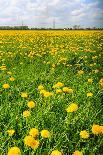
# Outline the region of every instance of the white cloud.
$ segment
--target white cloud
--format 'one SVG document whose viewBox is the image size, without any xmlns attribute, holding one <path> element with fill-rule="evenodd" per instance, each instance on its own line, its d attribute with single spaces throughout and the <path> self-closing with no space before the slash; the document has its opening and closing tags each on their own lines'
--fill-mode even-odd
<svg viewBox="0 0 103 155">
<path fill-rule="evenodd" d="M 91 26 L 95 24 L 99 26 L 101 26 L 101 21 L 103 17 L 103 10 L 101 7 L 100 9 L 99 3 L 103 3 L 103 1 L 101 0 L 91 0 L 91 2 L 87 3 L 86 0 L 4 0 L 0 0 L 0 25 L 5 25 L 3 24 L 10 25 L 10 24 L 13 25 L 20 24 L 22 19 L 24 22 L 24 23 L 30 26 L 43 26 L 47 24 L 48 26 L 52 26 L 53 19 L 55 18 L 56 22 L 56 25 L 60 27 L 65 26 L 76 24 L 79 24 L 88 26 L 90 25 Z"/>
</svg>

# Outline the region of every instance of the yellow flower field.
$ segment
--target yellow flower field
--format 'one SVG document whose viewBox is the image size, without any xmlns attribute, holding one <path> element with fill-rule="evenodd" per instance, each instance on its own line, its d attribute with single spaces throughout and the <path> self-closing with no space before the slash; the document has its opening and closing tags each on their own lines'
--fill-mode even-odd
<svg viewBox="0 0 103 155">
<path fill-rule="evenodd" d="M 0 106 L 0 155 L 103 155 L 102 145 L 103 141 L 103 68 L 103 31 L 71 30 L 53 30 L 43 30 L 39 31 L 29 30 L 23 31 L 25 30 L 1 30 L 0 33 Z"/>
</svg>

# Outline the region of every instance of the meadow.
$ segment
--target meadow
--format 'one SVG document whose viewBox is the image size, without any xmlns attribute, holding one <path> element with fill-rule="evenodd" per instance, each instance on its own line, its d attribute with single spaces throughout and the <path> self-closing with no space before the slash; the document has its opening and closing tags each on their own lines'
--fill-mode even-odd
<svg viewBox="0 0 103 155">
<path fill-rule="evenodd" d="M 0 155 L 73 155 L 103 155 L 103 31 L 78 31 L 74 30 L 70 31 L 29 31 L 18 31 L 14 30 L 6 31 L 1 30 L 0 33 Z"/>
</svg>

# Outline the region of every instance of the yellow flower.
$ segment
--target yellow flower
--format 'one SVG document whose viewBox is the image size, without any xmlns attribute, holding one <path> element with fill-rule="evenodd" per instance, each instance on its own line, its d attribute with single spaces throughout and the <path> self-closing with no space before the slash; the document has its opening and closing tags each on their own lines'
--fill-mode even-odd
<svg viewBox="0 0 103 155">
<path fill-rule="evenodd" d="M 65 87 L 63 88 L 63 92 L 68 93 L 73 93 L 73 90 L 71 88 Z"/>
<path fill-rule="evenodd" d="M 20 149 L 17 147 L 11 147 L 10 150 L 9 150 L 7 155 L 20 155 L 21 153 Z"/>
<path fill-rule="evenodd" d="M 24 144 L 32 148 L 33 149 L 37 149 L 39 145 L 39 141 L 35 140 L 32 136 L 26 136 L 24 139 Z"/>
<path fill-rule="evenodd" d="M 30 111 L 27 110 L 23 112 L 23 117 L 29 117 L 30 115 Z"/>
<path fill-rule="evenodd" d="M 24 144 L 28 146 L 32 146 L 31 145 L 34 139 L 32 136 L 26 136 L 24 139 Z"/>
<path fill-rule="evenodd" d="M 47 130 L 42 130 L 41 132 L 41 136 L 44 138 L 49 138 L 50 136 L 50 132 Z"/>
<path fill-rule="evenodd" d="M 33 101 L 29 101 L 27 105 L 29 108 L 34 108 L 35 107 L 35 103 Z"/>
<path fill-rule="evenodd" d="M 12 136 L 15 132 L 15 130 L 11 129 L 12 130 L 7 130 L 7 133 L 10 135 L 8 136 Z"/>
<path fill-rule="evenodd" d="M 3 84 L 3 88 L 6 89 L 10 88 L 10 85 L 8 84 Z"/>
<path fill-rule="evenodd" d="M 103 88 L 103 78 L 101 78 L 99 82 L 99 83 Z"/>
<path fill-rule="evenodd" d="M 44 89 L 43 85 L 39 85 L 38 88 L 39 91 Z"/>
<path fill-rule="evenodd" d="M 68 112 L 74 112 L 78 110 L 78 105 L 74 103 L 70 104 L 66 110 Z"/>
<path fill-rule="evenodd" d="M 6 66 L 4 65 L 3 64 L 0 68 L 2 70 L 6 70 Z"/>
<path fill-rule="evenodd" d="M 34 139 L 31 145 L 32 150 L 33 149 L 37 149 L 39 146 L 39 141 Z"/>
<path fill-rule="evenodd" d="M 8 78 L 11 80 L 9 81 L 14 81 L 16 79 L 13 77 Z"/>
<path fill-rule="evenodd" d="M 6 73 L 10 75 L 13 73 L 9 71 Z"/>
<path fill-rule="evenodd" d="M 53 88 L 56 88 L 64 86 L 64 84 L 60 82 L 57 82 L 54 86 L 53 84 Z"/>
<path fill-rule="evenodd" d="M 42 96 L 45 92 L 46 94 L 46 90 L 42 89 L 44 90 L 40 90 L 40 94 L 42 94 Z"/>
<path fill-rule="evenodd" d="M 46 93 L 45 91 L 43 95 L 45 96 L 43 97 L 49 97 L 53 95 L 53 93 L 51 92 L 46 91 Z"/>
<path fill-rule="evenodd" d="M 61 155 L 63 154 L 59 151 L 57 150 L 53 150 L 55 151 L 52 151 L 51 155 Z"/>
<path fill-rule="evenodd" d="M 84 71 L 83 70 L 79 70 L 78 73 L 80 75 L 84 74 Z"/>
<path fill-rule="evenodd" d="M 88 139 L 89 137 L 89 136 L 88 132 L 85 130 L 81 131 L 80 134 L 81 138 Z"/>
<path fill-rule="evenodd" d="M 34 128 L 33 128 L 31 129 L 30 130 L 29 135 L 33 137 L 37 137 L 39 134 L 39 133 L 38 129 Z"/>
<path fill-rule="evenodd" d="M 90 78 L 89 80 L 88 78 L 88 83 L 92 83 L 93 81 L 94 80 Z"/>
<path fill-rule="evenodd" d="M 57 93 L 62 93 L 62 90 L 60 89 L 56 89 L 56 93 L 59 94 Z"/>
<path fill-rule="evenodd" d="M 95 134 L 103 134 L 103 126 L 98 126 L 100 125 L 93 124 L 92 129 L 92 133 Z"/>
<path fill-rule="evenodd" d="M 75 155 L 83 155 L 83 153 L 77 150 L 72 154 Z"/>
<path fill-rule="evenodd" d="M 21 95 L 21 97 L 26 98 L 28 97 L 28 94 L 26 92 L 22 92 Z"/>
<path fill-rule="evenodd" d="M 93 93 L 89 92 L 88 94 L 87 92 L 87 97 L 92 97 L 93 95 Z"/>
<path fill-rule="evenodd" d="M 97 69 L 96 68 L 95 73 L 99 73 L 99 70 Z"/>
</svg>

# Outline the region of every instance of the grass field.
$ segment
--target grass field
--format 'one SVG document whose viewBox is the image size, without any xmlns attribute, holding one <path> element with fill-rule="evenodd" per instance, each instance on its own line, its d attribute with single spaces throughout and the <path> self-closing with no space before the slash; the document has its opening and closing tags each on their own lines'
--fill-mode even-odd
<svg viewBox="0 0 103 155">
<path fill-rule="evenodd" d="M 103 155 L 103 47 L 103 31 L 76 31 L 71 31 L 0 31 L 0 105 L 0 155 L 72 155 Z"/>
</svg>

